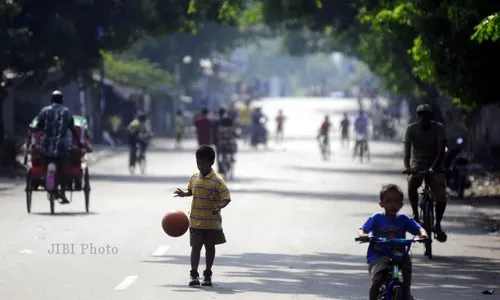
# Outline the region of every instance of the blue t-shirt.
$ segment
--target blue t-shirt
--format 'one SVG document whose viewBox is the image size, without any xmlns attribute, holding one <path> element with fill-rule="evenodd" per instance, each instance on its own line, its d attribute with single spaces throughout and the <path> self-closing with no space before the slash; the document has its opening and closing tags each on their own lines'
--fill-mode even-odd
<svg viewBox="0 0 500 300">
<path fill-rule="evenodd" d="M 418 235 L 421 227 L 416 221 L 407 215 L 402 213 L 398 213 L 395 219 L 388 219 L 384 212 L 378 212 L 373 215 L 362 225 L 361 229 L 368 233 L 372 233 L 375 237 L 392 239 L 399 238 L 406 238 L 406 231 L 414 235 Z M 370 263 L 379 258 L 385 256 L 385 254 L 379 250 L 375 244 L 370 244 L 367 253 L 367 262 Z"/>
</svg>

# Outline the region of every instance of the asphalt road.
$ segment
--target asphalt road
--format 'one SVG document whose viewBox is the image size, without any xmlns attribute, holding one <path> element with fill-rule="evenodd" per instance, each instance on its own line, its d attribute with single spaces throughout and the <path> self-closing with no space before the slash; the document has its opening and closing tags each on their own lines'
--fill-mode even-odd
<svg viewBox="0 0 500 300">
<path fill-rule="evenodd" d="M 264 110 L 272 116 L 281 107 L 288 117 L 284 144 L 270 143 L 269 149 L 252 150 L 243 144 L 237 157 L 236 178 L 228 183 L 234 201 L 223 211 L 224 227 L 228 242 L 218 248 L 213 277 L 216 287 L 195 289 L 187 287 L 189 271 L 189 235 L 172 239 L 161 231 L 161 218 L 165 212 L 176 209 L 189 210 L 190 200 L 171 197 L 176 187 L 184 188 L 196 167 L 194 157 L 195 144 L 191 141 L 185 142 L 184 150 L 174 151 L 171 142 L 158 140 L 148 155 L 148 175 L 132 176 L 127 173 L 126 154 L 118 154 L 93 166 L 91 170 L 92 187 L 91 214 L 84 214 L 83 195 L 75 195 L 71 205 L 56 207 L 57 215 L 50 215 L 48 203 L 44 194 L 35 195 L 32 214 L 26 214 L 23 187 L 0 191 L 0 299 L 38 300 L 81 299 L 268 299 L 366 299 L 369 282 L 365 260 L 366 247 L 353 241 L 360 225 L 371 214 L 379 210 L 377 194 L 384 183 L 397 183 L 405 188 L 405 178 L 399 173 L 402 166 L 399 143 L 371 143 L 372 161 L 364 164 L 352 160 L 350 150 L 341 148 L 336 138 L 332 143 L 333 154 L 330 161 L 322 161 L 314 136 L 325 112 L 331 115 L 336 126 L 343 110 L 356 110 L 355 103 L 344 100 L 321 100 L 305 99 L 301 101 L 281 99 L 263 102 Z M 421 245 L 414 246 L 414 295 L 421 299 L 498 299 L 498 295 L 484 296 L 480 292 L 500 284 L 500 237 L 487 235 L 483 217 L 470 207 L 451 203 L 445 218 L 444 228 L 450 239 L 444 244 L 435 243 L 435 260 L 424 259 Z M 51 254 L 54 244 L 62 244 L 73 250 L 72 254 Z"/>
</svg>

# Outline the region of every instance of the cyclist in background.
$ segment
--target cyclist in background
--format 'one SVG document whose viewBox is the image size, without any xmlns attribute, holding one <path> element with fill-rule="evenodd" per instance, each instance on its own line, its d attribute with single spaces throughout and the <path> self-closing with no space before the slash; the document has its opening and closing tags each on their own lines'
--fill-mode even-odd
<svg viewBox="0 0 500 300">
<path fill-rule="evenodd" d="M 226 174 L 222 164 L 224 157 L 228 156 L 233 164 L 235 160 L 234 154 L 235 156 L 237 149 L 236 137 L 237 139 L 236 127 L 234 122 L 230 115 L 229 116 L 224 108 L 219 108 L 219 120 L 215 124 L 214 129 L 215 127 L 214 137 L 216 148 L 218 167 L 219 173 Z"/>
<path fill-rule="evenodd" d="M 152 134 L 146 123 L 147 119 L 147 115 L 144 113 L 140 113 L 139 116 L 130 123 L 127 128 L 129 141 L 129 170 L 132 175 L 135 170 L 135 165 L 137 161 L 137 146 L 139 146 L 139 157 L 144 157 L 149 143 L 149 139 L 152 135 Z"/>
<path fill-rule="evenodd" d="M 320 141 L 321 145 L 325 147 L 329 145 L 329 134 L 331 130 L 332 126 L 332 124 L 329 119 L 329 117 L 330 116 L 326 115 L 320 127 L 319 132 L 317 138 Z"/>
<path fill-rule="evenodd" d="M 365 153 L 369 156 L 368 135 L 368 131 L 370 122 L 369 118 L 361 108 L 359 114 L 356 118 L 354 122 L 354 127 L 356 138 L 354 149 L 354 156 L 359 153 L 360 147 L 364 147 Z"/>
<path fill-rule="evenodd" d="M 342 145 L 345 146 L 349 147 L 349 137 L 350 121 L 348 117 L 347 113 L 344 113 L 344 116 L 340 123 Z"/>
</svg>

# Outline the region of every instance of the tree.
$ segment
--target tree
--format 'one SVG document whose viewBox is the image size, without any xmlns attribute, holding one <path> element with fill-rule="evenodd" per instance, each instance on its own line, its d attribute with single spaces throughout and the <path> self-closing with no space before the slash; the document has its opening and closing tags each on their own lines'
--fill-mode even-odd
<svg viewBox="0 0 500 300">
<path fill-rule="evenodd" d="M 186 64 L 180 68 L 182 83 L 185 87 L 200 76 L 200 68 L 198 64 L 199 59 L 213 57 L 216 52 L 219 55 L 244 44 L 264 34 L 253 30 L 247 30 L 243 31 L 231 26 L 212 23 L 208 23 L 196 26 L 196 31 L 187 33 L 185 32 L 178 32 L 172 33 L 160 38 L 153 38 L 145 39 L 136 44 L 132 50 L 127 53 L 132 57 L 143 58 L 155 63 L 171 73 L 176 73 L 176 66 L 182 64 L 183 59 L 186 55 L 191 57 L 192 63 Z"/>
<path fill-rule="evenodd" d="M 489 40 L 495 42 L 500 39 L 500 13 L 498 12 L 491 15 L 486 18 L 479 24 L 475 28 L 475 32 L 471 39 L 476 40 L 481 43 L 481 42 Z"/>
<path fill-rule="evenodd" d="M 172 79 L 170 74 L 164 70 L 157 64 L 152 63 L 145 59 L 126 60 L 117 58 L 109 53 L 103 52 L 103 57 L 104 55 L 106 73 L 109 78 L 114 81 L 128 86 L 138 88 L 145 93 L 153 90 L 160 86 L 172 87 Z"/>
</svg>

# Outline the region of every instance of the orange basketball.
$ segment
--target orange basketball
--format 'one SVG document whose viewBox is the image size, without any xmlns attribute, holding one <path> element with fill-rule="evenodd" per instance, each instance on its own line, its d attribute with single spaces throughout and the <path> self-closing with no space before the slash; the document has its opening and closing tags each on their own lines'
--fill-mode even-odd
<svg viewBox="0 0 500 300">
<path fill-rule="evenodd" d="M 186 233 L 189 227 L 189 220 L 186 214 L 182 211 L 178 210 L 179 211 L 170 212 L 165 215 L 162 220 L 162 225 L 164 232 L 168 235 L 172 237 L 179 237 Z"/>
</svg>

